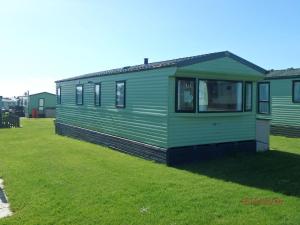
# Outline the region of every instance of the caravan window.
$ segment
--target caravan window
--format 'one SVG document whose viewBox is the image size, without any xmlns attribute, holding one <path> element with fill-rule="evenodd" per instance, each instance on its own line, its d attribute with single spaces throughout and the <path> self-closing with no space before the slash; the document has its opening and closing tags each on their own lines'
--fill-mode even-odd
<svg viewBox="0 0 300 225">
<path fill-rule="evenodd" d="M 270 114 L 270 84 L 267 82 L 263 82 L 265 83 L 259 83 L 258 86 L 258 113 L 263 114 Z"/>
<path fill-rule="evenodd" d="M 76 88 L 76 104 L 79 105 L 83 105 L 83 85 L 77 85 Z"/>
<path fill-rule="evenodd" d="M 196 102 L 195 103 L 196 97 L 195 99 L 196 91 L 196 80 L 193 78 L 177 78 L 176 81 L 176 103 L 175 101 L 176 106 L 175 111 L 178 112 L 195 112 L 195 108 Z"/>
<path fill-rule="evenodd" d="M 245 96 L 244 111 L 252 111 L 252 83 L 250 82 L 246 82 L 245 85 Z"/>
<path fill-rule="evenodd" d="M 198 95 L 198 112 L 242 112 L 243 99 L 242 86 L 243 88 L 242 82 L 236 81 L 232 81 L 210 80 L 199 80 Z"/>
<path fill-rule="evenodd" d="M 100 106 L 101 104 L 101 84 L 99 83 L 97 84 L 95 84 L 94 94 L 94 98 L 95 104 L 96 106 Z"/>
<path fill-rule="evenodd" d="M 116 107 L 119 108 L 125 108 L 126 102 L 126 85 L 125 81 L 117 81 L 116 84 Z"/>
<path fill-rule="evenodd" d="M 40 98 L 39 101 L 39 111 L 43 111 L 44 109 L 44 103 L 45 99 L 44 98 Z"/>
<path fill-rule="evenodd" d="M 300 80 L 296 80 L 298 81 L 293 81 L 293 102 L 296 103 L 300 103 Z"/>
<path fill-rule="evenodd" d="M 58 87 L 56 93 L 57 100 L 57 104 L 61 104 L 61 87 Z"/>
</svg>

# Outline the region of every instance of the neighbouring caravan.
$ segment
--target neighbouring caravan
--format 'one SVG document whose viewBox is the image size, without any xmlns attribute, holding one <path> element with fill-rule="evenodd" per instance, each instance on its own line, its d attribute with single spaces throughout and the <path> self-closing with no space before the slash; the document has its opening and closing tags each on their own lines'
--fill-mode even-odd
<svg viewBox="0 0 300 225">
<path fill-rule="evenodd" d="M 32 117 L 43 118 L 45 117 L 50 118 L 48 117 L 53 118 L 55 117 L 56 107 L 56 95 L 51 93 L 46 92 L 42 92 L 40 93 L 32 94 L 28 96 L 23 96 L 22 100 L 25 111 L 25 116 L 30 118 Z"/>
<path fill-rule="evenodd" d="M 270 97 L 269 99 L 265 99 L 265 103 L 260 103 L 265 105 L 266 108 L 261 111 L 262 112 L 258 111 L 259 114 L 264 114 L 272 119 L 271 126 L 271 133 L 275 135 L 282 135 L 292 137 L 300 137 L 300 69 L 288 68 L 290 69 L 278 70 L 272 70 L 267 72 L 265 80 L 262 82 L 261 86 L 268 86 L 268 90 Z"/>
</svg>

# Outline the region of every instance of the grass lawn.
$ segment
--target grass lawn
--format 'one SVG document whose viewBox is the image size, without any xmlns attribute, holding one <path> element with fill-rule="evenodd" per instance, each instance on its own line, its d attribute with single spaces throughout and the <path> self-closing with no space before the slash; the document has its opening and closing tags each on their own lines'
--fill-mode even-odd
<svg viewBox="0 0 300 225">
<path fill-rule="evenodd" d="M 300 224 L 300 139 L 291 139 L 280 137 L 271 137 L 272 151 L 251 155 L 240 155 L 173 168 L 134 157 L 104 147 L 60 136 L 54 134 L 53 121 L 48 119 L 31 120 L 27 119 L 22 120 L 23 128 L 17 129 L 0 129 L 0 177 L 4 178 L 6 191 L 14 213 L 12 217 L 1 219 L 0 224 L 86 224 L 97 224 L 124 225 L 129 224 L 174 225 L 184 224 L 188 225 L 209 224 L 273 224 Z"/>
</svg>

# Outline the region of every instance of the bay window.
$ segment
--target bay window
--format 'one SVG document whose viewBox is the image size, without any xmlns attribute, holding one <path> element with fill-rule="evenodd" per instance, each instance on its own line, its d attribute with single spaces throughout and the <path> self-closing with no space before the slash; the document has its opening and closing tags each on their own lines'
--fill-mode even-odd
<svg viewBox="0 0 300 225">
<path fill-rule="evenodd" d="M 175 105 L 176 103 L 175 111 L 178 112 L 195 112 L 196 106 L 195 108 L 196 102 L 196 97 L 195 99 L 196 93 L 196 80 L 193 78 L 176 78 L 176 100 Z"/>
<path fill-rule="evenodd" d="M 201 112 L 241 112 L 243 104 L 242 82 L 236 81 L 209 80 L 199 80 L 198 87 L 198 111 Z"/>
</svg>

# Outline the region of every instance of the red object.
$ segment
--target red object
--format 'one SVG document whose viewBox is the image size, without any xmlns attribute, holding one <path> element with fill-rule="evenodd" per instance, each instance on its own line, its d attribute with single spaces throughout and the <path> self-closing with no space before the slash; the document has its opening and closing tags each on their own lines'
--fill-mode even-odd
<svg viewBox="0 0 300 225">
<path fill-rule="evenodd" d="M 37 118 L 37 116 L 38 114 L 36 109 L 32 109 L 32 118 Z"/>
</svg>

